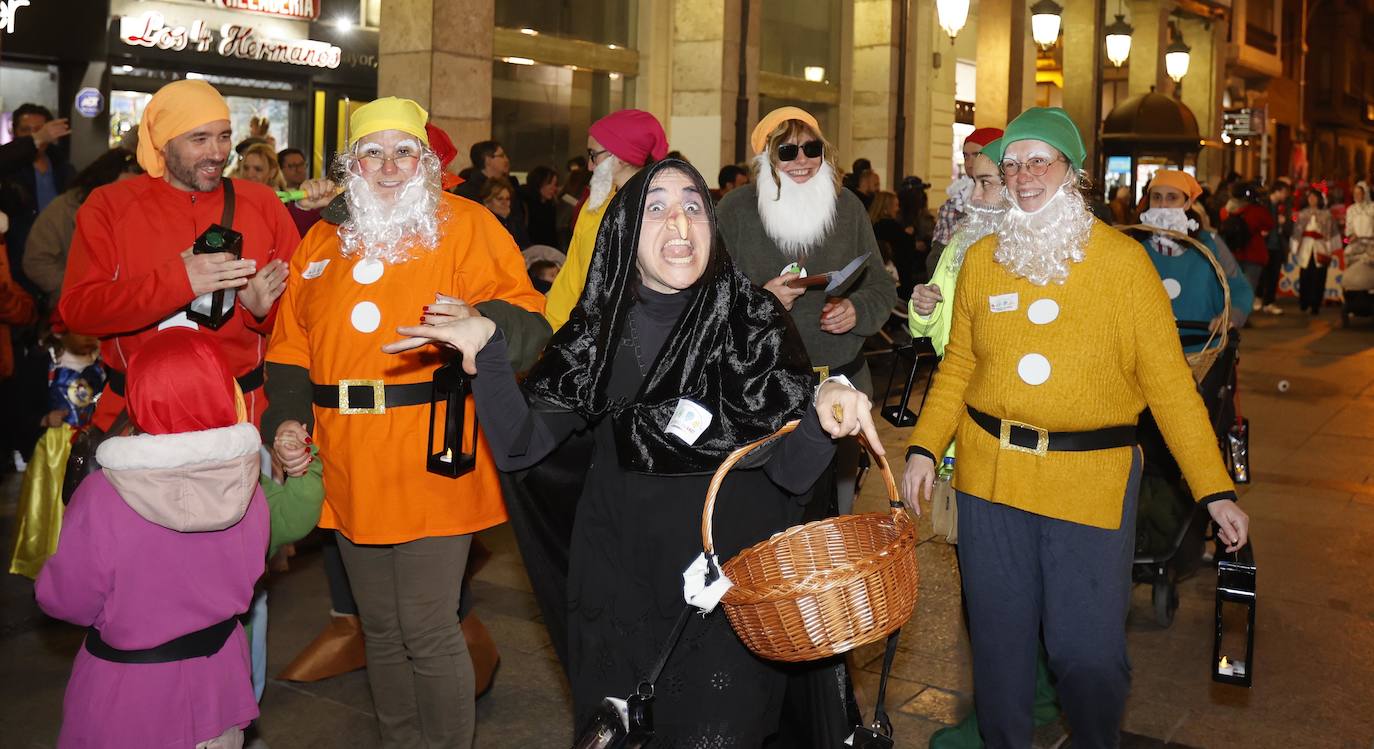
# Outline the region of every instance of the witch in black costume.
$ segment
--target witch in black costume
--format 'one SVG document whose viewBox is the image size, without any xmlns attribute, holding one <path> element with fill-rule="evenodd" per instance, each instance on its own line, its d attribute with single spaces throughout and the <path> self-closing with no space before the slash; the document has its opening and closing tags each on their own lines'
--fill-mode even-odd
<svg viewBox="0 0 1374 749">
<path fill-rule="evenodd" d="M 789 420 L 801 419 L 799 428 L 728 476 L 720 492 L 714 521 L 716 548 L 721 561 L 799 521 L 805 496 L 833 455 L 832 439 L 862 432 L 878 446 L 868 398 L 837 377 L 817 388 L 801 339 L 780 304 L 734 268 L 717 235 L 713 205 L 703 178 L 687 163 L 669 159 L 642 170 L 612 200 L 599 232 L 582 299 L 521 387 L 510 372 L 503 336 L 494 323 L 457 307 L 433 306 L 423 325 L 397 329 L 409 339 L 388 345 L 390 352 L 438 341 L 460 351 L 470 374 L 480 422 L 502 471 L 520 471 L 538 464 L 579 434 L 589 438 L 590 458 L 577 502 L 567 577 L 567 666 L 579 726 L 607 696 L 627 696 L 650 670 L 683 608 L 683 572 L 701 552 L 700 521 L 710 476 L 731 450 L 771 434 Z M 785 677 L 773 665 L 750 654 L 718 611 L 692 619 L 657 684 L 655 747 L 755 747 L 776 730 Z"/>
</svg>

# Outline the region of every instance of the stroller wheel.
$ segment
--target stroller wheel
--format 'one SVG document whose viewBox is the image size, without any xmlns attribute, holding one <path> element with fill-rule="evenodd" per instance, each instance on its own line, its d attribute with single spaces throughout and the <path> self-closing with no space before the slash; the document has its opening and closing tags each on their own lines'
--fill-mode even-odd
<svg viewBox="0 0 1374 749">
<path fill-rule="evenodd" d="M 1157 578 L 1152 584 L 1152 598 L 1155 620 L 1161 628 L 1167 628 L 1171 626 L 1178 604 L 1178 597 L 1176 588 L 1173 583 L 1166 578 Z"/>
</svg>

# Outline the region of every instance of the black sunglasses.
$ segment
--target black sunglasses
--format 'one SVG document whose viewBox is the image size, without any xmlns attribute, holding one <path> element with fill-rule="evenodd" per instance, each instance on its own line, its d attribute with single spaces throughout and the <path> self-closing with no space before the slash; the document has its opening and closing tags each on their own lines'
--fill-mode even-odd
<svg viewBox="0 0 1374 749">
<path fill-rule="evenodd" d="M 789 143 L 779 145 L 777 149 L 778 160 L 782 162 L 789 162 L 795 160 L 798 156 L 799 151 L 809 158 L 819 158 L 823 152 L 823 143 L 819 140 L 812 140 L 800 145 Z"/>
</svg>

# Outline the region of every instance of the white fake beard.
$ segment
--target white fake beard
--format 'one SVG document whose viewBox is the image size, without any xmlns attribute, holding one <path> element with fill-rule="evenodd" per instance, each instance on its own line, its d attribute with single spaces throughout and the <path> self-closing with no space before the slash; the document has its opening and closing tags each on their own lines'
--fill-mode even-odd
<svg viewBox="0 0 1374 749">
<path fill-rule="evenodd" d="M 952 252 L 951 265 L 953 272 L 957 275 L 968 249 L 980 240 L 995 233 L 1000 226 L 1007 213 L 1008 209 L 1005 204 L 997 206 L 983 206 L 970 202 L 965 205 L 965 217 L 959 223 L 950 244 L 944 251 Z"/>
<path fill-rule="evenodd" d="M 798 184 L 786 175 L 774 170 L 767 152 L 755 156 L 757 172 L 757 203 L 759 215 L 765 231 L 786 257 L 794 261 L 804 260 L 807 250 L 812 248 L 826 236 L 834 224 L 837 212 L 838 196 L 835 186 L 833 167 L 825 160 L 808 181 Z"/>
<path fill-rule="evenodd" d="M 349 211 L 349 219 L 338 228 L 343 256 L 382 260 L 391 264 L 399 264 L 413 258 L 412 249 L 431 250 L 438 246 L 440 222 L 439 205 L 441 188 L 439 159 L 427 149 L 421 158 L 420 167 L 416 174 L 399 189 L 393 202 L 384 202 L 375 195 L 366 179 L 351 168 L 354 157 L 348 154 L 342 157 L 345 180 L 345 198 Z"/>
<path fill-rule="evenodd" d="M 1085 201 L 1076 189 L 1062 185 L 1044 206 L 1034 213 L 1028 213 L 1018 207 L 1008 194 L 1009 207 L 1001 225 L 997 230 L 998 244 L 994 259 L 1014 276 L 1025 278 L 1034 285 L 1045 286 L 1052 282 L 1062 284 L 1068 277 L 1070 264 L 1084 260 L 1084 249 L 1094 217 L 1087 209 Z"/>
<path fill-rule="evenodd" d="M 594 167 L 592 171 L 592 176 L 589 182 L 589 195 L 586 202 L 587 207 L 593 210 L 599 209 L 609 197 L 614 187 L 614 179 L 615 173 L 622 162 L 619 158 L 609 153 L 606 158 Z"/>
<path fill-rule="evenodd" d="M 1200 224 L 1189 216 L 1183 208 L 1152 208 L 1140 214 L 1140 223 L 1147 225 L 1184 234 L 1197 229 Z M 1167 235 L 1157 234 L 1152 237 L 1153 248 L 1167 256 L 1177 256 L 1182 254 L 1186 249 L 1177 241 Z"/>
</svg>

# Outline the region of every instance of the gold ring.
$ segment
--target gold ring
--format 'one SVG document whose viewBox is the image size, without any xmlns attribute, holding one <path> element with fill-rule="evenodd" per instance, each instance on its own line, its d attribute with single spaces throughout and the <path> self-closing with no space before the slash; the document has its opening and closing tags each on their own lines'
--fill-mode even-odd
<svg viewBox="0 0 1374 749">
<path fill-rule="evenodd" d="M 844 418 L 844 409 L 842 404 L 837 402 L 832 405 L 832 415 L 837 422 L 843 422 Z"/>
</svg>

